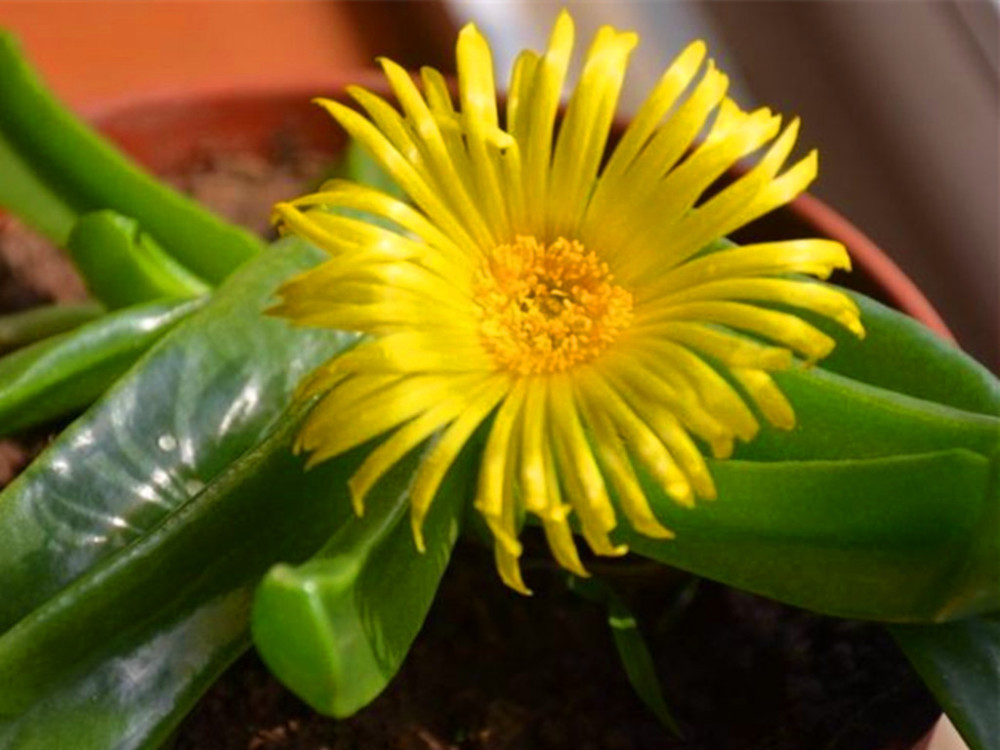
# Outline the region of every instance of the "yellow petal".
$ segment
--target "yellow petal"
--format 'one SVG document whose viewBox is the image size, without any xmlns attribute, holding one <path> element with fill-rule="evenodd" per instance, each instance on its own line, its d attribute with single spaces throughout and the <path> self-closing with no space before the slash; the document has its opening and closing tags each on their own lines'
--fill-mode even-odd
<svg viewBox="0 0 1000 750">
<path fill-rule="evenodd" d="M 578 231 L 590 192 L 605 151 L 605 147 L 627 66 L 628 57 L 639 39 L 633 32 L 620 34 L 605 25 L 597 33 L 585 61 L 579 82 L 572 95 L 560 128 L 552 165 L 550 194 L 552 198 L 546 229 L 548 236 L 574 236 Z"/>
<path fill-rule="evenodd" d="M 411 492 L 412 525 L 418 549 L 423 550 L 422 523 L 446 473 L 475 430 L 511 388 L 507 377 L 499 376 L 490 379 L 481 390 L 465 397 L 458 416 L 423 458 L 415 476 Z"/>
<path fill-rule="evenodd" d="M 478 245 L 442 199 L 433 185 L 428 184 L 426 180 L 404 155 L 400 153 L 382 131 L 355 111 L 335 101 L 318 100 L 352 137 L 358 141 L 379 164 L 443 232 L 459 245 L 475 253 Z"/>
<path fill-rule="evenodd" d="M 626 451 L 614 429 L 613 423 L 603 410 L 590 408 L 588 401 L 583 400 L 587 421 L 594 432 L 595 446 L 605 472 L 612 484 L 626 516 L 637 531 L 652 538 L 674 538 L 674 534 L 663 526 L 653 513 Z"/>
<path fill-rule="evenodd" d="M 545 536 L 552 554 L 560 565 L 576 575 L 583 577 L 590 577 L 581 561 L 568 520 L 571 507 L 563 503 L 551 441 L 547 439 L 543 446 L 544 466 L 549 505 L 541 516 Z"/>
<path fill-rule="evenodd" d="M 523 548 L 518 540 L 519 530 L 520 512 L 514 492 L 515 474 L 513 462 L 518 454 L 519 432 L 515 429 L 510 432 L 507 448 L 509 459 L 503 468 L 500 491 L 499 515 L 484 514 L 485 519 L 495 538 L 494 552 L 499 572 L 503 581 L 514 590 L 529 596 L 531 592 L 524 584 L 519 563 Z"/>
<path fill-rule="evenodd" d="M 463 129 L 473 172 L 477 201 L 484 209 L 494 235 L 494 245 L 509 237 L 513 231 L 509 221 L 505 193 L 501 187 L 500 176 L 489 154 L 489 144 L 491 140 L 505 144 L 514 140 L 499 130 L 492 57 L 488 44 L 473 24 L 469 24 L 460 32 L 456 51 Z"/>
<path fill-rule="evenodd" d="M 695 392 L 698 403 L 716 420 L 723 424 L 744 441 L 752 440 L 758 430 L 758 423 L 739 395 L 727 381 L 707 363 L 685 347 L 668 340 L 650 340 L 639 355 L 646 367 L 659 374 L 668 367 L 665 359 L 673 365 L 673 369 L 684 377 Z M 785 354 L 789 361 L 790 356 L 786 349 L 774 349 Z"/>
<path fill-rule="evenodd" d="M 518 380 L 496 414 L 481 460 L 475 506 L 484 516 L 488 523 L 500 521 L 503 513 L 504 485 L 508 471 L 508 463 L 510 459 L 511 439 L 520 414 L 525 395 L 525 381 Z M 507 543 L 516 543 L 516 539 L 505 539 Z"/>
<path fill-rule="evenodd" d="M 546 53 L 538 62 L 531 84 L 527 131 L 522 140 L 515 132 L 521 151 L 529 224 L 528 229 L 533 233 L 541 235 L 544 230 L 548 206 L 548 189 L 554 125 L 574 41 L 574 25 L 568 13 L 564 9 L 558 16 L 551 35 Z"/>
<path fill-rule="evenodd" d="M 455 393 L 475 386 L 482 376 L 474 374 L 461 376 L 424 375 L 401 378 L 389 385 L 362 398 L 350 398 L 344 394 L 345 385 L 335 389 L 323 398 L 310 415 L 302 433 L 306 448 L 311 451 L 310 464 L 338 455 L 400 425 L 421 414 Z"/>
<path fill-rule="evenodd" d="M 296 450 L 314 451 L 325 442 L 327 430 L 335 425 L 340 413 L 350 405 L 367 400 L 372 394 L 381 392 L 390 386 L 397 385 L 403 380 L 398 374 L 380 375 L 350 378 L 348 373 L 338 367 L 338 360 L 334 359 L 326 365 L 326 381 L 338 385 L 337 389 L 327 394 L 310 413 L 296 440 Z M 315 396 L 315 391 L 307 394 Z"/>
<path fill-rule="evenodd" d="M 540 57 L 537 53 L 525 49 L 517 57 L 512 68 L 507 101 L 506 120 L 507 128 L 518 143 L 525 143 L 530 129 L 530 116 L 531 96 L 534 90 L 534 79 Z"/>
<path fill-rule="evenodd" d="M 587 210 L 588 222 L 592 220 L 599 223 L 605 219 L 608 200 L 620 199 L 622 192 L 622 178 L 652 136 L 660 122 L 695 77 L 705 57 L 706 49 L 704 42 L 696 39 L 681 53 L 662 76 L 649 96 L 643 103 L 615 148 L 597 184 L 594 195 Z"/>
<path fill-rule="evenodd" d="M 792 429 L 795 425 L 795 416 L 793 408 L 769 375 L 761 370 L 735 368 L 731 371 L 739 383 L 749 394 L 768 421 L 773 425 L 782 429 Z"/>
<path fill-rule="evenodd" d="M 694 501 L 690 482 L 662 442 L 625 401 L 623 397 L 601 377 L 595 373 L 586 373 L 581 379 L 581 388 L 588 405 L 588 410 L 594 413 L 604 412 L 628 442 L 630 448 L 668 495 L 681 505 L 692 506 Z"/>
<path fill-rule="evenodd" d="M 810 310 L 837 322 L 858 336 L 863 336 L 859 309 L 852 299 L 844 293 L 826 285 L 795 280 L 764 278 L 722 279 L 677 291 L 661 304 L 671 306 L 681 303 L 699 301 L 739 300 L 775 303 Z M 659 305 L 648 305 L 650 311 L 655 311 Z"/>
<path fill-rule="evenodd" d="M 705 498 L 714 498 L 716 488 L 701 453 L 688 433 L 688 428 L 709 444 L 717 457 L 727 457 L 732 451 L 733 432 L 729 425 L 721 423 L 697 404 L 674 400 L 664 395 L 654 378 L 640 376 L 648 374 L 637 368 L 636 372 L 628 372 L 623 375 L 609 375 L 608 380 L 622 397 L 652 430 L 680 466 L 697 494 Z"/>
<path fill-rule="evenodd" d="M 485 355 L 474 332 L 456 327 L 451 329 L 410 329 L 396 331 L 366 342 L 341 356 L 339 367 L 369 373 L 384 372 L 407 373 L 439 373 L 488 372 L 494 369 L 492 360 Z"/>
<path fill-rule="evenodd" d="M 735 332 L 695 322 L 670 321 L 649 326 L 643 340 L 651 342 L 648 346 L 655 348 L 662 339 L 672 340 L 695 351 L 712 357 L 729 367 L 751 367 L 769 370 L 787 370 L 793 362 L 792 353 L 786 348 L 766 345 Z"/>
<path fill-rule="evenodd" d="M 672 243 L 663 244 L 664 223 L 688 215 L 707 190 L 734 165 L 773 138 L 780 125 L 780 118 L 771 117 L 765 110 L 750 115 L 740 114 L 741 125 L 725 136 L 703 144 L 644 196 L 638 196 L 630 202 L 629 211 L 622 215 L 629 220 L 623 224 L 624 236 L 618 238 L 615 251 L 625 258 L 616 267 L 616 273 L 626 282 L 659 277 L 683 259 L 676 256 Z"/>
<path fill-rule="evenodd" d="M 339 180 L 325 182 L 321 191 L 303 196 L 287 204 L 278 204 L 279 207 L 290 206 L 299 210 L 319 207 L 325 210 L 340 207 L 364 213 L 387 220 L 420 238 L 429 247 L 419 256 L 426 265 L 434 262 L 434 254 L 448 260 L 451 269 L 469 268 L 469 257 L 467 249 L 463 249 L 451 238 L 419 212 L 413 209 L 410 205 L 369 187 Z"/>
<path fill-rule="evenodd" d="M 636 289 L 635 294 L 638 302 L 664 297 L 674 291 L 725 278 L 751 277 L 784 274 L 805 274 L 826 279 L 834 269 L 850 270 L 850 257 L 841 243 L 823 239 L 806 239 L 749 245 L 710 253 L 669 270 L 658 278 L 647 282 Z"/>
<path fill-rule="evenodd" d="M 546 404 L 549 397 L 547 390 L 547 378 L 530 379 L 526 385 L 526 394 L 522 423 L 521 455 L 519 470 L 523 501 L 527 510 L 542 516 L 549 505 L 549 491 L 547 483 L 544 448 L 546 437 Z"/>
<path fill-rule="evenodd" d="M 380 62 L 391 85 L 418 137 L 415 141 L 426 160 L 429 179 L 432 175 L 440 194 L 448 200 L 455 214 L 463 223 L 471 236 L 476 237 L 479 242 L 488 246 L 496 243 L 495 224 L 488 212 L 483 216 L 481 196 L 477 194 L 475 202 L 466 190 L 469 179 L 459 174 L 460 165 L 465 166 L 466 160 L 458 160 L 448 149 L 435 118 L 407 72 L 392 61 L 382 58 Z"/>
<path fill-rule="evenodd" d="M 611 544 L 609 535 L 617 523 L 613 507 L 608 496 L 604 481 L 585 435 L 574 400 L 572 383 L 566 378 L 556 377 L 551 384 L 550 417 L 553 427 L 555 457 L 561 469 L 560 473 L 571 492 L 571 503 L 580 518 L 584 537 L 595 553 L 603 555 L 624 555 L 627 551 L 627 546 Z"/>
<path fill-rule="evenodd" d="M 681 303 L 661 310 L 649 315 L 637 316 L 636 330 L 664 321 L 687 320 L 717 323 L 764 336 L 795 350 L 812 361 L 826 356 L 834 347 L 835 341 L 798 317 L 790 314 L 755 307 L 744 303 L 723 301 Z"/>
<path fill-rule="evenodd" d="M 581 234 L 587 244 L 601 248 L 607 261 L 615 266 L 626 253 L 621 245 L 629 244 L 629 227 L 635 224 L 634 212 L 641 213 L 650 192 L 655 190 L 661 177 L 670 171 L 691 145 L 712 112 L 723 98 L 728 84 L 728 79 L 710 64 L 708 70 L 693 92 L 649 141 L 642 153 L 619 178 L 605 188 L 607 196 L 603 204 L 595 203 L 588 210 Z M 658 218 L 661 227 L 677 219 L 677 215 L 661 214 Z M 605 175 L 602 181 L 611 179 Z"/>
</svg>

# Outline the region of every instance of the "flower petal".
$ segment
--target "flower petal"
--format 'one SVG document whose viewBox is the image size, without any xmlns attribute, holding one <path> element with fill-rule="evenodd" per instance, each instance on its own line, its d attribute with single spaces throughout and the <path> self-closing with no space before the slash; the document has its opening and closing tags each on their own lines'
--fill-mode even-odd
<svg viewBox="0 0 1000 750">
<path fill-rule="evenodd" d="M 560 128 L 552 165 L 550 195 L 552 202 L 547 216 L 546 237 L 574 236 L 578 231 L 592 186 L 605 151 L 605 146 L 624 79 L 629 55 L 639 41 L 634 33 L 619 34 L 609 26 L 599 28 L 587 56 L 579 82 L 572 95 Z"/>
<path fill-rule="evenodd" d="M 549 186 L 549 174 L 552 151 L 552 138 L 563 85 L 568 68 L 574 39 L 574 24 L 568 13 L 564 9 L 558 16 L 550 37 L 547 52 L 538 60 L 530 84 L 526 84 L 527 94 L 527 126 L 523 134 L 515 134 L 521 153 L 530 232 L 543 237 L 548 206 Z"/>
<path fill-rule="evenodd" d="M 566 378 L 554 378 L 551 387 L 549 404 L 556 460 L 562 477 L 570 491 L 572 506 L 580 518 L 583 535 L 595 553 L 605 555 L 624 555 L 627 551 L 627 546 L 611 544 L 609 534 L 616 526 L 617 520 L 601 474 L 581 424 L 578 407 L 574 402 L 573 383 Z"/>
<path fill-rule="evenodd" d="M 412 525 L 418 549 L 423 552 L 422 523 L 446 473 L 473 433 L 510 389 L 509 379 L 502 376 L 494 376 L 487 381 L 483 388 L 471 396 L 466 397 L 460 414 L 423 458 L 415 476 L 411 492 Z"/>
<path fill-rule="evenodd" d="M 726 301 L 681 303 L 660 309 L 648 315 L 637 316 L 636 330 L 649 326 L 652 331 L 657 323 L 665 321 L 688 320 L 716 323 L 760 335 L 792 348 L 813 362 L 829 354 L 835 344 L 833 339 L 795 315 L 760 308 L 743 303 Z"/>
</svg>

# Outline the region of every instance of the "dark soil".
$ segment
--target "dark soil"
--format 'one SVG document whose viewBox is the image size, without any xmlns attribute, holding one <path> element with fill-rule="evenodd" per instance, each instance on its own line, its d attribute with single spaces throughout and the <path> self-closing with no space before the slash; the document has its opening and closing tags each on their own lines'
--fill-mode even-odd
<svg viewBox="0 0 1000 750">
<path fill-rule="evenodd" d="M 531 599 L 512 593 L 499 583 L 488 551 L 469 545 L 460 546 L 426 623 L 402 669 L 382 696 L 355 717 L 340 722 L 322 718 L 273 681 L 254 654 L 242 658 L 209 693 L 180 731 L 175 750 L 711 750 L 883 750 L 909 748 L 932 723 L 939 710 L 883 630 L 875 625 L 823 618 L 703 581 L 689 604 L 676 613 L 677 592 L 688 580 L 662 568 L 655 573 L 633 562 L 610 567 L 610 579 L 625 582 L 656 660 L 668 704 L 684 729 L 684 740 L 672 737 L 634 695 L 618 661 L 602 609 L 568 592 L 564 576 L 542 562 L 527 575 L 536 593 Z"/>
<path fill-rule="evenodd" d="M 355 717 L 340 722 L 320 717 L 274 681 L 253 653 L 239 660 L 214 686 L 177 733 L 175 750 L 904 750 L 927 729 L 938 712 L 933 701 L 884 631 L 875 625 L 823 618 L 703 581 L 683 607 L 677 605 L 691 580 L 671 571 L 630 562 L 609 566 L 606 572 L 634 606 L 657 662 L 667 701 L 684 730 L 685 740 L 674 738 L 635 697 L 618 662 L 602 609 L 568 592 L 564 577 L 541 556 L 528 572 L 535 597 L 520 597 L 501 586 L 487 551 L 473 545 L 461 545 L 424 628 L 403 667 L 386 692 Z M 322 172 L 321 159 L 285 149 L 277 167 L 258 157 L 202 154 L 182 173 L 167 178 L 220 212 L 264 233 L 271 203 L 299 193 Z M 0 219 L 0 313 L 51 301 L 80 299 L 86 293 L 71 268 L 55 250 L 10 219 Z M 21 441 L 0 440 L 0 487 L 11 479 L 50 439 L 41 434 Z"/>
</svg>

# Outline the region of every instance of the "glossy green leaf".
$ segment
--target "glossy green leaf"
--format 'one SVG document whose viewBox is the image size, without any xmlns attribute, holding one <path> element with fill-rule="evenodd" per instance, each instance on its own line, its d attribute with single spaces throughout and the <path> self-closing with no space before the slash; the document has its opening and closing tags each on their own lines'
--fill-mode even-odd
<svg viewBox="0 0 1000 750">
<path fill-rule="evenodd" d="M 570 581 L 570 588 L 590 600 L 600 604 L 606 608 L 612 638 L 629 682 L 641 700 L 667 729 L 678 737 L 683 737 L 680 727 L 668 708 L 652 655 L 641 632 L 636 618 L 626 603 L 604 582 L 596 578 L 584 579 L 573 577 Z"/>
<path fill-rule="evenodd" d="M 151 236 L 141 230 L 137 221 L 110 211 L 104 210 L 83 215 L 74 225 L 68 240 L 67 249 L 92 295 L 112 308 L 126 307 L 163 298 L 198 297 L 210 291 L 210 287 L 187 270 L 162 250 Z"/>
<path fill-rule="evenodd" d="M 623 524 L 618 537 L 640 554 L 711 579 L 821 613 L 851 618 L 907 622 L 937 621 L 1000 608 L 1000 536 L 996 532 L 995 463 L 967 450 L 952 450 L 918 455 L 841 461 L 715 462 L 710 466 L 718 488 L 718 499 L 687 509 L 677 506 L 647 477 L 643 484 L 655 512 L 678 537 L 665 541 L 639 536 Z"/>
<path fill-rule="evenodd" d="M 272 671 L 286 685 L 319 712 L 343 718 L 366 706 L 384 689 L 400 667 L 429 610 L 457 537 L 467 489 L 468 461 L 457 462 L 467 470 L 451 472 L 424 522 L 426 553 L 417 553 L 409 520 L 409 493 L 404 482 L 394 495 L 377 488 L 363 518 L 350 520 L 331 540 L 317 557 L 299 568 L 281 564 L 270 571 L 257 591 L 252 614 L 254 644 Z M 413 469 L 403 464 L 402 476 L 408 476 Z"/>
<path fill-rule="evenodd" d="M 356 452 L 309 471 L 291 449 L 301 416 L 294 412 L 281 420 L 272 434 L 225 469 L 197 496 L 139 539 L 94 566 L 0 637 L 0 746 L 7 750 L 152 750 L 160 745 L 205 689 L 248 644 L 250 602 L 253 587 L 264 572 L 278 560 L 301 561 L 312 555 L 352 512 L 345 481 L 358 462 Z M 397 474 L 386 489 L 400 493 L 407 478 Z"/>
<path fill-rule="evenodd" d="M 27 65 L 10 33 L 0 32 L 0 204 L 16 214 L 60 245 L 64 245 L 75 222 L 82 214 L 107 208 L 135 218 L 169 254 L 202 279 L 215 283 L 258 252 L 262 245 L 251 233 L 223 222 L 200 206 L 145 173 L 58 103 Z"/>
<path fill-rule="evenodd" d="M 891 626 L 890 632 L 938 700 L 972 750 L 1000 750 L 1000 615 L 994 614 L 942 625 L 926 626 Z"/>
<path fill-rule="evenodd" d="M 74 331 L 49 338 L 0 359 L 0 435 L 8 435 L 81 410 L 95 401 L 156 342 L 199 307 L 195 300 L 173 300 L 148 304 L 105 316 Z"/>
<path fill-rule="evenodd" d="M 11 626 L 97 562 L 135 541 L 172 511 L 182 505 L 271 429 L 303 375 L 354 341 L 356 335 L 291 328 L 284 322 L 260 314 L 283 279 L 315 263 L 323 255 L 306 244 L 289 238 L 255 259 L 219 288 L 205 307 L 168 335 L 96 405 L 72 425 L 0 495 L 0 631 Z"/>
<path fill-rule="evenodd" d="M 46 305 L 0 316 L 0 356 L 54 335 L 68 332 L 105 314 L 107 310 L 97 302 L 83 302 L 85 303 Z"/>
</svg>

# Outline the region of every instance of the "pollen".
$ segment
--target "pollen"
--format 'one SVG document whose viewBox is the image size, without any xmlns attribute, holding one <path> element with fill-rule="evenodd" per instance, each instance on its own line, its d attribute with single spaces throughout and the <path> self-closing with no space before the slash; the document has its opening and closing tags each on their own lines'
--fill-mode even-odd
<svg viewBox="0 0 1000 750">
<path fill-rule="evenodd" d="M 513 243 L 499 245 L 490 252 L 475 277 L 473 290 L 479 309 L 480 340 L 500 369 L 521 375 L 556 373 L 592 361 L 626 330 L 632 320 L 633 298 L 631 293 L 616 283 L 607 265 L 578 241 L 561 238 L 544 245 L 532 237 L 518 236 Z"/>
</svg>

